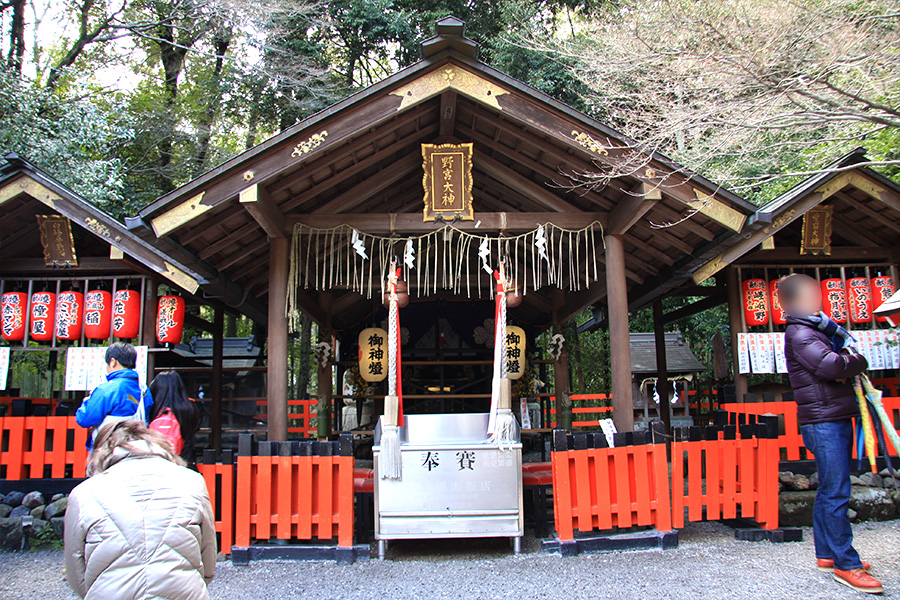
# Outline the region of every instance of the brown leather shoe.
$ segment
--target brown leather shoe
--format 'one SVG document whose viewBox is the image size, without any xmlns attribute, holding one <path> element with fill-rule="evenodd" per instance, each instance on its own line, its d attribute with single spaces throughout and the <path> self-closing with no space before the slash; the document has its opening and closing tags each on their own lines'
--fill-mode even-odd
<svg viewBox="0 0 900 600">
<path fill-rule="evenodd" d="M 835 569 L 833 573 L 833 578 L 837 581 L 855 590 L 866 593 L 875 594 L 883 593 L 883 588 L 881 582 L 870 575 L 862 568 L 845 571 Z"/>
<path fill-rule="evenodd" d="M 817 569 L 823 572 L 834 572 L 834 561 L 831 559 L 817 559 Z M 862 568 L 868 572 L 871 568 L 871 565 L 867 561 L 862 561 Z"/>
</svg>

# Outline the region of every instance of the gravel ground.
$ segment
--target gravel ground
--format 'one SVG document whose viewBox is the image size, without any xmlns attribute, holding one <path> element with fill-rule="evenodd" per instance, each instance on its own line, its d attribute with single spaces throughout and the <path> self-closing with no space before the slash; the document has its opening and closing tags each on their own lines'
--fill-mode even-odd
<svg viewBox="0 0 900 600">
<path fill-rule="evenodd" d="M 805 529 L 803 543 L 735 542 L 732 530 L 718 523 L 697 523 L 680 530 L 679 547 L 674 550 L 613 553 L 563 558 L 539 553 L 537 540 L 528 540 L 523 556 L 511 556 L 506 541 L 439 541 L 395 543 L 384 563 L 374 560 L 344 567 L 329 563 L 255 563 L 248 567 L 234 567 L 229 563 L 220 563 L 210 591 L 214 600 L 295 599 L 360 599 L 421 600 L 440 598 L 472 600 L 562 598 L 568 600 L 610 598 L 618 600 L 687 599 L 859 599 L 867 596 L 843 587 L 813 567 L 812 531 Z M 51 600 L 76 598 L 66 587 L 60 550 L 30 553 L 0 554 L 0 600 Z M 900 521 L 854 525 L 857 549 L 873 564 L 873 574 L 882 579 L 887 591 L 883 597 L 900 597 Z"/>
</svg>

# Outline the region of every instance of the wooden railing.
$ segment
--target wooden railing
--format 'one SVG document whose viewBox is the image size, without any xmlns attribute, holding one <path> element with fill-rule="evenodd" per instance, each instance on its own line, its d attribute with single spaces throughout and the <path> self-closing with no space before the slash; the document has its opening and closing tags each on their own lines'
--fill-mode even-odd
<svg viewBox="0 0 900 600">
<path fill-rule="evenodd" d="M 688 521 L 695 521 L 742 518 L 755 520 L 763 529 L 778 529 L 778 461 L 777 424 L 774 417 L 760 417 L 757 424 L 707 426 L 704 440 L 699 427 L 673 429 L 671 481 L 673 527 L 679 528 L 684 526 L 686 508 Z"/>
<path fill-rule="evenodd" d="M 554 515 L 559 541 L 572 541 L 576 530 L 585 533 L 594 530 L 608 530 L 614 527 L 653 526 L 663 532 L 671 529 L 671 515 L 666 447 L 664 443 L 646 443 L 643 432 L 633 433 L 632 444 L 626 444 L 626 435 L 622 434 L 617 447 L 609 448 L 604 434 L 582 434 L 568 435 L 562 430 L 555 430 L 551 455 L 553 479 Z"/>
<path fill-rule="evenodd" d="M 780 451 L 780 459 L 786 461 L 809 460 L 813 458 L 812 453 L 805 448 L 800 431 L 797 414 L 797 404 L 792 399 L 782 401 L 766 402 L 724 403 L 720 405 L 721 410 L 737 415 L 738 421 L 746 423 L 749 416 L 772 414 L 778 417 L 779 436 L 777 440 L 777 446 Z M 884 397 L 882 402 L 895 428 L 900 428 L 900 397 Z M 897 456 L 897 452 L 888 438 L 886 441 L 889 453 Z M 854 444 L 853 456 L 856 457 L 856 444 Z"/>
<path fill-rule="evenodd" d="M 0 479 L 13 480 L 51 478 L 85 478 L 87 451 L 85 445 L 89 431 L 77 425 L 74 417 L 60 416 L 11 416 L 0 418 Z"/>
</svg>

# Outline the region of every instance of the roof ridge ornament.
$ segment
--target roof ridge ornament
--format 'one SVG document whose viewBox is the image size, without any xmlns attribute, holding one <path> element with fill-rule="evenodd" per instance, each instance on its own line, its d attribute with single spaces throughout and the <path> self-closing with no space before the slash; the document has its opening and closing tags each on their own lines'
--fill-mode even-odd
<svg viewBox="0 0 900 600">
<path fill-rule="evenodd" d="M 465 37 L 466 22 L 452 15 L 449 15 L 435 22 L 435 36 L 426 40 L 422 44 L 422 57 L 426 59 L 443 50 L 450 48 L 468 57 L 475 59 L 478 53 L 478 45 L 475 41 Z"/>
</svg>

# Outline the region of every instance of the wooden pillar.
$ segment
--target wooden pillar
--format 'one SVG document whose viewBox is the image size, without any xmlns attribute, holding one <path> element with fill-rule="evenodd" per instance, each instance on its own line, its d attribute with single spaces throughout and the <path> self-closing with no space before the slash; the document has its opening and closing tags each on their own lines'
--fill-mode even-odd
<svg viewBox="0 0 900 600">
<path fill-rule="evenodd" d="M 143 306 L 143 320 L 141 331 L 140 345 L 147 346 L 149 350 L 157 346 L 156 326 L 156 321 L 158 309 L 158 293 L 159 281 L 157 277 L 153 276 L 147 278 L 144 289 Z M 147 385 L 149 385 L 155 376 L 155 353 L 148 351 L 147 368 Z"/>
<path fill-rule="evenodd" d="M 288 320 L 286 316 L 286 298 L 289 269 L 289 240 L 285 238 L 270 239 L 269 257 L 267 381 L 267 401 L 268 441 L 285 441 L 287 437 L 288 352 Z"/>
<path fill-rule="evenodd" d="M 564 344 L 558 359 L 553 362 L 555 387 L 554 391 L 556 402 L 556 419 L 557 427 L 561 427 L 569 431 L 572 431 L 572 403 L 570 395 L 570 377 L 567 345 L 572 342 L 568 339 Z M 553 313 L 553 333 L 563 333 L 565 324 L 560 322 L 558 318 L 558 310 L 564 303 L 564 292 L 560 289 L 553 289 L 552 293 Z"/>
<path fill-rule="evenodd" d="M 605 237 L 606 251 L 606 272 L 609 321 L 610 355 L 613 403 L 613 416 L 616 427 L 619 432 L 633 431 L 634 424 L 630 343 L 629 332 L 629 318 L 624 246 L 621 235 L 609 235 Z"/>
<path fill-rule="evenodd" d="M 659 414 L 665 426 L 666 435 L 671 432 L 671 406 L 669 402 L 670 389 L 667 366 L 667 350 L 665 342 L 665 334 L 663 322 L 663 315 L 662 298 L 657 298 L 653 304 L 654 333 L 657 369 L 657 391 L 660 397 Z"/>
<path fill-rule="evenodd" d="M 737 268 L 727 266 L 726 281 L 726 288 L 731 338 L 731 344 L 733 361 L 732 368 L 733 368 L 736 402 L 743 402 L 748 391 L 747 375 L 739 373 L 738 348 L 738 333 L 743 330 L 743 310 L 741 294 L 741 284 L 739 280 Z M 720 402 L 725 400 L 720 398 Z"/>
<path fill-rule="evenodd" d="M 211 414 L 210 418 L 211 438 L 211 444 L 217 452 L 221 452 L 222 448 L 222 384 L 224 352 L 224 311 L 220 308 L 216 308 L 214 312 L 213 347 L 213 356 L 211 390 Z"/>
<path fill-rule="evenodd" d="M 317 426 L 317 437 L 321 440 L 328 439 L 331 433 L 331 416 L 333 389 L 333 372 L 330 357 L 328 362 L 323 366 L 320 361 L 317 365 L 318 381 Z M 321 292 L 319 304 L 325 316 L 325 321 L 319 326 L 319 341 L 331 344 L 332 324 L 332 298 L 330 292 Z"/>
</svg>

